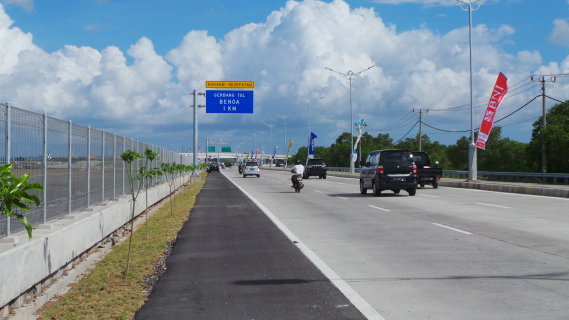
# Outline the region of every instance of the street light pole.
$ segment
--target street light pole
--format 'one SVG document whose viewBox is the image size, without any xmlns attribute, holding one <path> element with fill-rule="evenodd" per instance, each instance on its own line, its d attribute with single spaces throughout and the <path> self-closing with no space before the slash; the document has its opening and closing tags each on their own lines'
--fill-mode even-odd
<svg viewBox="0 0 569 320">
<path fill-rule="evenodd" d="M 310 122 L 310 103 L 315 102 L 321 100 L 325 98 L 325 96 L 322 96 L 318 98 L 310 100 L 306 100 L 293 95 L 291 96 L 301 102 L 305 103 L 307 106 L 307 127 L 308 135 L 307 154 L 307 160 L 310 156 L 309 154 L 310 144 L 311 135 Z"/>
<path fill-rule="evenodd" d="M 281 115 L 277 114 L 278 117 L 284 120 L 284 147 L 283 151 L 284 153 L 286 149 L 287 151 L 287 127 L 286 129 L 287 123 L 287 119 L 288 119 L 290 115 L 284 115 L 286 114 Z M 288 162 L 288 156 L 286 160 L 285 158 L 285 169 Z M 288 152 L 287 153 L 288 155 Z"/>
<path fill-rule="evenodd" d="M 197 96 L 200 95 L 205 95 L 205 93 L 199 93 L 195 90 L 193 90 L 193 116 L 193 165 L 197 167 L 198 160 L 197 162 L 198 144 L 198 125 L 197 112 L 198 108 L 204 107 L 206 106 L 201 105 L 197 105 Z M 197 170 L 194 170 L 192 174 L 192 175 L 196 176 L 198 174 Z"/>
<path fill-rule="evenodd" d="M 269 152 L 270 154 L 272 151 L 273 146 L 272 137 L 272 129 L 274 125 L 275 124 L 270 124 L 264 123 L 265 126 L 269 127 L 270 131 L 270 137 L 269 141 L 270 145 Z M 270 161 L 270 168 L 272 168 L 272 164 L 273 160 L 271 156 Z"/>
<path fill-rule="evenodd" d="M 478 10 L 485 0 L 457 0 L 460 4 L 461 8 L 466 11 L 468 11 L 469 23 L 469 62 L 470 84 L 470 133 L 469 156 L 469 180 L 477 180 L 477 150 L 475 145 L 473 123 L 473 88 L 472 65 L 472 11 Z"/>
<path fill-rule="evenodd" d="M 374 65 L 369 67 L 358 72 L 354 72 L 350 70 L 346 73 L 339 72 L 328 67 L 324 68 L 328 70 L 339 74 L 345 78 L 349 80 L 349 93 L 350 115 L 350 156 L 349 160 L 350 166 L 350 174 L 355 172 L 353 155 L 355 152 L 353 145 L 353 117 L 352 94 L 352 81 L 364 72 L 376 66 Z"/>
</svg>

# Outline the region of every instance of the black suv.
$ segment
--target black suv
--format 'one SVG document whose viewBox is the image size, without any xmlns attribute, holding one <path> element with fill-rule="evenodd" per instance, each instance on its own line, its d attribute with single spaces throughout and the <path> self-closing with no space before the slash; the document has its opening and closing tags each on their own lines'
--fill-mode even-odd
<svg viewBox="0 0 569 320">
<path fill-rule="evenodd" d="M 417 168 L 413 160 L 412 152 L 407 150 L 379 150 L 369 153 L 366 160 L 361 163 L 362 167 L 360 173 L 360 194 L 366 194 L 368 189 L 372 189 L 374 196 L 379 196 L 383 190 L 392 190 L 395 194 L 399 194 L 400 190 L 406 190 L 410 196 L 416 195 L 417 183 L 416 178 Z"/>
<path fill-rule="evenodd" d="M 326 179 L 327 170 L 326 166 L 325 161 L 324 159 L 308 159 L 305 168 L 303 176 L 304 179 L 307 179 L 311 176 L 317 176 L 321 179 Z"/>
<path fill-rule="evenodd" d="M 211 162 L 208 167 L 206 171 L 209 173 L 213 171 L 217 171 L 217 172 L 221 171 L 219 169 L 219 164 L 215 162 Z"/>
</svg>

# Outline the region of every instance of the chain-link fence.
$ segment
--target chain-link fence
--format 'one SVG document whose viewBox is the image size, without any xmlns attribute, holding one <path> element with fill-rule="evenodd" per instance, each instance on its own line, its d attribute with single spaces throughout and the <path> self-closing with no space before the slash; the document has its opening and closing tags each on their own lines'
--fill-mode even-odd
<svg viewBox="0 0 569 320">
<path fill-rule="evenodd" d="M 181 163 L 187 165 L 191 164 L 191 158 L 171 151 L 100 130 L 74 124 L 70 121 L 65 121 L 14 107 L 7 104 L 0 104 L 0 166 L 10 162 L 13 166 L 13 175 L 18 176 L 26 173 L 31 176 L 29 182 L 39 183 L 43 185 L 43 191 L 34 191 L 41 201 L 41 205 L 29 211 L 18 211 L 24 214 L 33 226 L 117 197 L 129 192 L 124 162 L 119 157 L 126 150 L 133 150 L 142 155 L 148 147 L 159 155 L 157 166 L 161 163 Z M 15 217 L 9 218 L 0 214 L 0 239 L 25 228 Z M 143 160 L 137 160 L 132 166 L 137 171 L 143 164 Z"/>
</svg>

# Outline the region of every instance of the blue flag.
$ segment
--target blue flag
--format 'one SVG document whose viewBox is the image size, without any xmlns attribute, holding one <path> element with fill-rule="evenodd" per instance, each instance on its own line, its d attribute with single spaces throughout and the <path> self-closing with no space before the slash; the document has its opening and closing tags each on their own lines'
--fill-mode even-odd
<svg viewBox="0 0 569 320">
<path fill-rule="evenodd" d="M 312 159 L 313 157 L 314 159 L 314 139 L 318 137 L 317 136 L 315 133 L 311 132 L 310 136 L 309 145 L 308 154 L 308 158 Z"/>
</svg>

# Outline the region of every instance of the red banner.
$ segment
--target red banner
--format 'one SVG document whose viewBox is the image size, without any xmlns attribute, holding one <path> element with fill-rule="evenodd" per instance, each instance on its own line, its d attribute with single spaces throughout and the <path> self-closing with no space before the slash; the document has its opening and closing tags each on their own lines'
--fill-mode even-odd
<svg viewBox="0 0 569 320">
<path fill-rule="evenodd" d="M 493 126 L 494 120 L 498 107 L 508 90 L 507 77 L 502 73 L 500 73 L 497 79 L 489 102 L 483 119 L 479 130 L 476 142 L 476 147 L 483 149 L 486 147 L 486 143 L 488 139 Z"/>
</svg>

